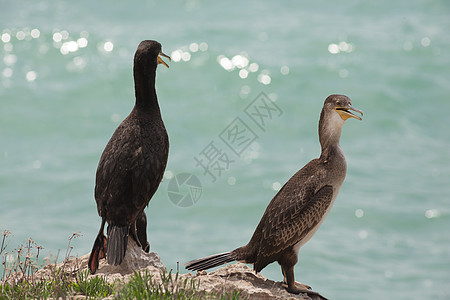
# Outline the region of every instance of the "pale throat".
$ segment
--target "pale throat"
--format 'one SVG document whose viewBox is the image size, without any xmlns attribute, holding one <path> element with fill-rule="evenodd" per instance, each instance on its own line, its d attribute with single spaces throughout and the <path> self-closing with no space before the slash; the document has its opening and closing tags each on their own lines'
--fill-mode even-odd
<svg viewBox="0 0 450 300">
<path fill-rule="evenodd" d="M 339 147 L 339 143 L 342 130 L 342 128 L 345 122 L 340 116 L 337 112 L 333 111 L 325 116 L 325 120 L 322 125 L 320 123 L 321 128 L 319 128 L 319 136 L 320 142 L 322 149 L 322 151 L 330 147 Z"/>
</svg>

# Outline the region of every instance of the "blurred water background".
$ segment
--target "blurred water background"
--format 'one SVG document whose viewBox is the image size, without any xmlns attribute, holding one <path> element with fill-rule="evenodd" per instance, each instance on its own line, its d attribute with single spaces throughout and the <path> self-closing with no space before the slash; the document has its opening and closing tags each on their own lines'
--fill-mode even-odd
<svg viewBox="0 0 450 300">
<path fill-rule="evenodd" d="M 132 64 L 135 49 L 142 39 L 155 39 L 162 43 L 164 52 L 172 56 L 169 69 L 159 66 L 157 73 L 157 93 L 171 144 L 166 176 L 147 209 L 149 222 L 148 231 L 152 251 L 157 251 L 168 268 L 176 268 L 176 263 L 219 252 L 230 250 L 247 243 L 267 205 L 282 185 L 302 166 L 320 154 L 317 125 L 324 98 L 333 93 L 347 94 L 352 100 L 353 106 L 364 111 L 363 121 L 347 120 L 340 143 L 347 157 L 348 169 L 347 177 L 332 211 L 313 239 L 300 250 L 300 260 L 296 267 L 296 278 L 332 299 L 450 299 L 450 161 L 449 157 L 450 139 L 450 3 L 446 1 L 342 1 L 335 3 L 320 1 L 158 1 L 10 1 L 0 0 L 0 230 L 11 230 L 9 249 L 13 249 L 31 237 L 48 254 L 63 256 L 71 233 L 78 232 L 82 235 L 71 242 L 73 256 L 89 253 L 100 224 L 93 195 L 96 167 L 104 147 L 115 129 L 131 110 L 134 103 Z M 201 183 L 201 191 L 181 185 L 179 195 L 193 193 L 195 202 L 185 208 L 169 199 L 169 181 L 182 173 L 193 174 Z M 211 167 L 207 173 L 198 162 L 211 146 L 230 159 L 221 169 Z M 234 153 L 222 133 L 236 125 L 247 125 L 250 141 L 246 137 Z M 262 127 L 245 112 L 264 101 L 276 108 Z M 282 280 L 280 267 L 274 263 L 261 272 L 272 280 Z"/>
</svg>

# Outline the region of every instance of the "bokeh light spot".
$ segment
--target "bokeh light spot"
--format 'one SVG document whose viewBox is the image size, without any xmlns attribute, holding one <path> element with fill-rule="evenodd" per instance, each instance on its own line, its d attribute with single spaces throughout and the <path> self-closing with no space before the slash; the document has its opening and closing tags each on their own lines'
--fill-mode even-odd
<svg viewBox="0 0 450 300">
<path fill-rule="evenodd" d="M 191 58 L 191 54 L 188 52 L 183 52 L 181 56 L 181 59 L 186 62 L 190 60 Z"/>
<path fill-rule="evenodd" d="M 17 61 L 17 56 L 13 54 L 8 54 L 4 56 L 3 61 L 6 66 L 10 66 L 14 65 Z"/>
<path fill-rule="evenodd" d="M 23 31 L 18 31 L 16 34 L 16 38 L 19 40 L 24 40 L 26 36 L 25 32 Z"/>
<path fill-rule="evenodd" d="M 57 32 L 53 34 L 53 41 L 57 43 L 62 41 L 62 37 L 61 33 Z"/>
<path fill-rule="evenodd" d="M 361 239 L 367 239 L 368 235 L 368 232 L 365 230 L 360 230 L 358 234 Z"/>
<path fill-rule="evenodd" d="M 274 102 L 276 102 L 278 98 L 278 95 L 275 93 L 271 93 L 268 95 L 270 99 Z"/>
<path fill-rule="evenodd" d="M 10 68 L 5 68 L 2 73 L 3 76 L 7 78 L 8 78 L 12 77 L 13 74 L 13 70 Z"/>
<path fill-rule="evenodd" d="M 106 52 L 110 52 L 113 51 L 114 47 L 113 43 L 110 41 L 108 41 L 104 43 L 103 48 Z"/>
<path fill-rule="evenodd" d="M 275 191 L 279 191 L 281 188 L 281 183 L 279 182 L 274 182 L 272 185 L 272 189 Z"/>
<path fill-rule="evenodd" d="M 173 178 L 174 176 L 173 172 L 170 170 L 166 170 L 164 173 L 164 178 L 169 180 Z"/>
<path fill-rule="evenodd" d="M 11 52 L 13 49 L 13 45 L 10 43 L 6 43 L 3 48 L 5 48 L 3 49 L 7 52 Z"/>
<path fill-rule="evenodd" d="M 290 70 L 288 66 L 282 66 L 280 70 L 280 71 L 282 75 L 286 75 L 290 73 L 289 72 Z"/>
<path fill-rule="evenodd" d="M 267 71 L 263 71 L 262 73 L 258 75 L 257 80 L 261 83 L 265 85 L 267 85 L 271 83 L 271 77 L 265 72 Z"/>
<path fill-rule="evenodd" d="M 343 41 L 339 43 L 339 49 L 340 51 L 349 53 L 353 51 L 353 45 L 344 41 Z"/>
<path fill-rule="evenodd" d="M 208 44 L 205 42 L 201 42 L 203 43 L 200 43 L 199 47 L 200 51 L 204 51 L 203 52 L 208 50 Z"/>
<path fill-rule="evenodd" d="M 172 61 L 177 62 L 179 62 L 181 59 L 182 55 L 182 51 L 178 49 L 178 50 L 173 51 L 170 56 L 171 56 Z"/>
<path fill-rule="evenodd" d="M 191 43 L 189 46 L 189 50 L 192 52 L 197 52 L 199 49 L 199 45 L 196 43 Z"/>
<path fill-rule="evenodd" d="M 425 211 L 425 217 L 429 219 L 436 218 L 440 216 L 440 211 L 436 209 L 429 209 Z"/>
<path fill-rule="evenodd" d="M 1 39 L 4 43 L 9 43 L 11 39 L 11 35 L 10 34 L 5 32 L 5 33 L 2 34 Z"/>
<path fill-rule="evenodd" d="M 32 82 L 36 80 L 37 76 L 37 73 L 34 71 L 30 71 L 26 73 L 26 79 L 28 82 Z"/>
<path fill-rule="evenodd" d="M 404 41 L 403 48 L 406 51 L 411 51 L 413 48 L 413 43 L 410 41 L 406 41 L 405 43 Z"/>
<path fill-rule="evenodd" d="M 83 48 L 87 47 L 88 44 L 88 40 L 86 38 L 82 37 L 78 39 L 77 42 L 76 42 L 79 48 Z"/>
<path fill-rule="evenodd" d="M 243 69 L 239 71 L 239 74 L 240 78 L 244 79 L 248 77 L 248 71 L 244 69 Z"/>
<path fill-rule="evenodd" d="M 228 71 L 232 71 L 234 68 L 232 61 L 223 55 L 219 55 L 221 56 L 218 56 L 217 60 L 222 67 L 226 70 Z"/>
<path fill-rule="evenodd" d="M 364 215 L 364 211 L 361 209 L 356 209 L 355 212 L 355 216 L 358 218 L 362 218 Z"/>
<path fill-rule="evenodd" d="M 78 45 L 75 41 L 72 41 L 68 42 L 68 48 L 70 52 L 74 52 L 78 50 Z"/>
<path fill-rule="evenodd" d="M 115 123 L 119 122 L 121 119 L 120 115 L 116 113 L 115 113 L 111 115 L 111 121 Z"/>
<path fill-rule="evenodd" d="M 62 31 L 61 32 L 61 36 L 63 40 L 64 40 L 68 39 L 69 35 L 69 32 L 65 30 L 64 30 Z"/>
<path fill-rule="evenodd" d="M 32 29 L 30 35 L 31 33 L 31 37 L 36 39 L 40 37 L 40 31 L 37 29 Z"/>
<path fill-rule="evenodd" d="M 336 54 L 340 52 L 339 47 L 337 44 L 331 43 L 333 44 L 329 44 L 328 49 L 328 51 L 332 54 Z"/>
<path fill-rule="evenodd" d="M 39 53 L 44 54 L 48 52 L 49 48 L 50 47 L 46 44 L 43 44 L 39 46 Z"/>
<path fill-rule="evenodd" d="M 249 62 L 248 58 L 242 55 L 235 55 L 231 60 L 232 64 L 236 67 L 241 68 L 243 68 L 247 66 Z"/>
<path fill-rule="evenodd" d="M 80 33 L 80 37 L 83 38 L 87 39 L 89 36 L 89 32 L 85 31 L 81 31 Z"/>
<path fill-rule="evenodd" d="M 86 62 L 85 59 L 79 56 L 75 57 L 74 56 L 73 62 L 75 67 L 79 68 L 77 69 L 82 69 L 86 66 Z"/>
<path fill-rule="evenodd" d="M 430 46 L 431 42 L 430 38 L 428 37 L 424 37 L 423 39 L 422 37 L 421 44 L 423 47 L 427 47 Z"/>
<path fill-rule="evenodd" d="M 252 72 L 257 72 L 259 68 L 259 65 L 256 63 L 251 63 L 249 66 L 249 71 Z"/>
<path fill-rule="evenodd" d="M 251 91 L 251 87 L 247 85 L 245 85 L 241 87 L 240 92 L 239 94 L 242 99 L 246 99 L 250 93 Z"/>
</svg>

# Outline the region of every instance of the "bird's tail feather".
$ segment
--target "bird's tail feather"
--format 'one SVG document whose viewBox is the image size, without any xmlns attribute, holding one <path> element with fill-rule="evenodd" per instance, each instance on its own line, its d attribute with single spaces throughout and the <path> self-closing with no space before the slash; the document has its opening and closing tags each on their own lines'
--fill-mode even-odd
<svg viewBox="0 0 450 300">
<path fill-rule="evenodd" d="M 109 225 L 108 228 L 107 257 L 108 263 L 110 265 L 121 265 L 122 261 L 125 256 L 127 245 L 129 229 L 129 226 L 123 226 Z"/>
<path fill-rule="evenodd" d="M 194 260 L 188 262 L 184 264 L 187 270 L 198 271 L 204 270 L 219 266 L 236 260 L 232 252 L 225 252 L 223 253 L 217 254 Z"/>
</svg>

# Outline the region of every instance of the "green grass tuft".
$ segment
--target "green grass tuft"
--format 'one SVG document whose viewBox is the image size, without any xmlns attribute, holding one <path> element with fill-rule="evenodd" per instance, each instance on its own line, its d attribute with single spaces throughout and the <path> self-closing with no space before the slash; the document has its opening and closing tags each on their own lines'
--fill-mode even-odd
<svg viewBox="0 0 450 300">
<path fill-rule="evenodd" d="M 70 237 L 64 260 L 61 267 L 56 268 L 56 261 L 45 266 L 48 272 L 44 274 L 36 275 L 38 268 L 39 251 L 43 248 L 30 239 L 27 243 L 11 252 L 7 252 L 9 231 L 4 231 L 2 241 L 0 245 L 0 256 L 3 262 L 3 269 L 0 284 L 0 300 L 31 299 L 64 299 L 79 296 L 88 299 L 102 299 L 113 295 L 115 299 L 191 299 L 196 300 L 209 299 L 232 300 L 242 299 L 239 292 L 234 291 L 231 295 L 227 293 L 220 295 L 199 291 L 200 281 L 192 278 L 181 279 L 178 271 L 172 275 L 172 270 L 167 273 L 162 271 L 158 277 L 146 270 L 142 272 L 135 271 L 130 277 L 129 283 L 117 280 L 110 284 L 104 276 L 95 276 L 89 277 L 89 270 L 76 268 L 70 268 L 68 263 L 71 258 L 70 253 L 72 249 L 70 245 L 71 240 L 79 236 L 76 232 Z"/>
<path fill-rule="evenodd" d="M 199 291 L 200 281 L 193 278 L 187 278 L 183 280 L 179 280 L 179 272 L 172 276 L 172 270 L 168 274 L 164 272 L 160 273 L 161 281 L 155 279 L 154 276 L 146 270 L 142 273 L 135 271 L 130 280 L 121 290 L 117 292 L 116 299 L 138 299 L 136 300 L 147 299 L 149 300 L 154 299 L 172 299 L 195 300 L 210 299 L 231 300 L 244 299 L 240 297 L 240 292 L 234 291 L 231 295 L 227 293 L 223 295 L 218 295 L 213 293 L 209 294 L 203 291 Z"/>
<path fill-rule="evenodd" d="M 94 299 L 107 297 L 113 293 L 114 289 L 115 283 L 111 284 L 106 281 L 104 277 L 98 276 L 93 277 L 88 281 L 89 270 L 85 269 L 87 270 L 77 272 L 75 281 L 72 287 L 75 292 L 81 295 L 85 295 L 85 296 L 94 298 Z"/>
</svg>

